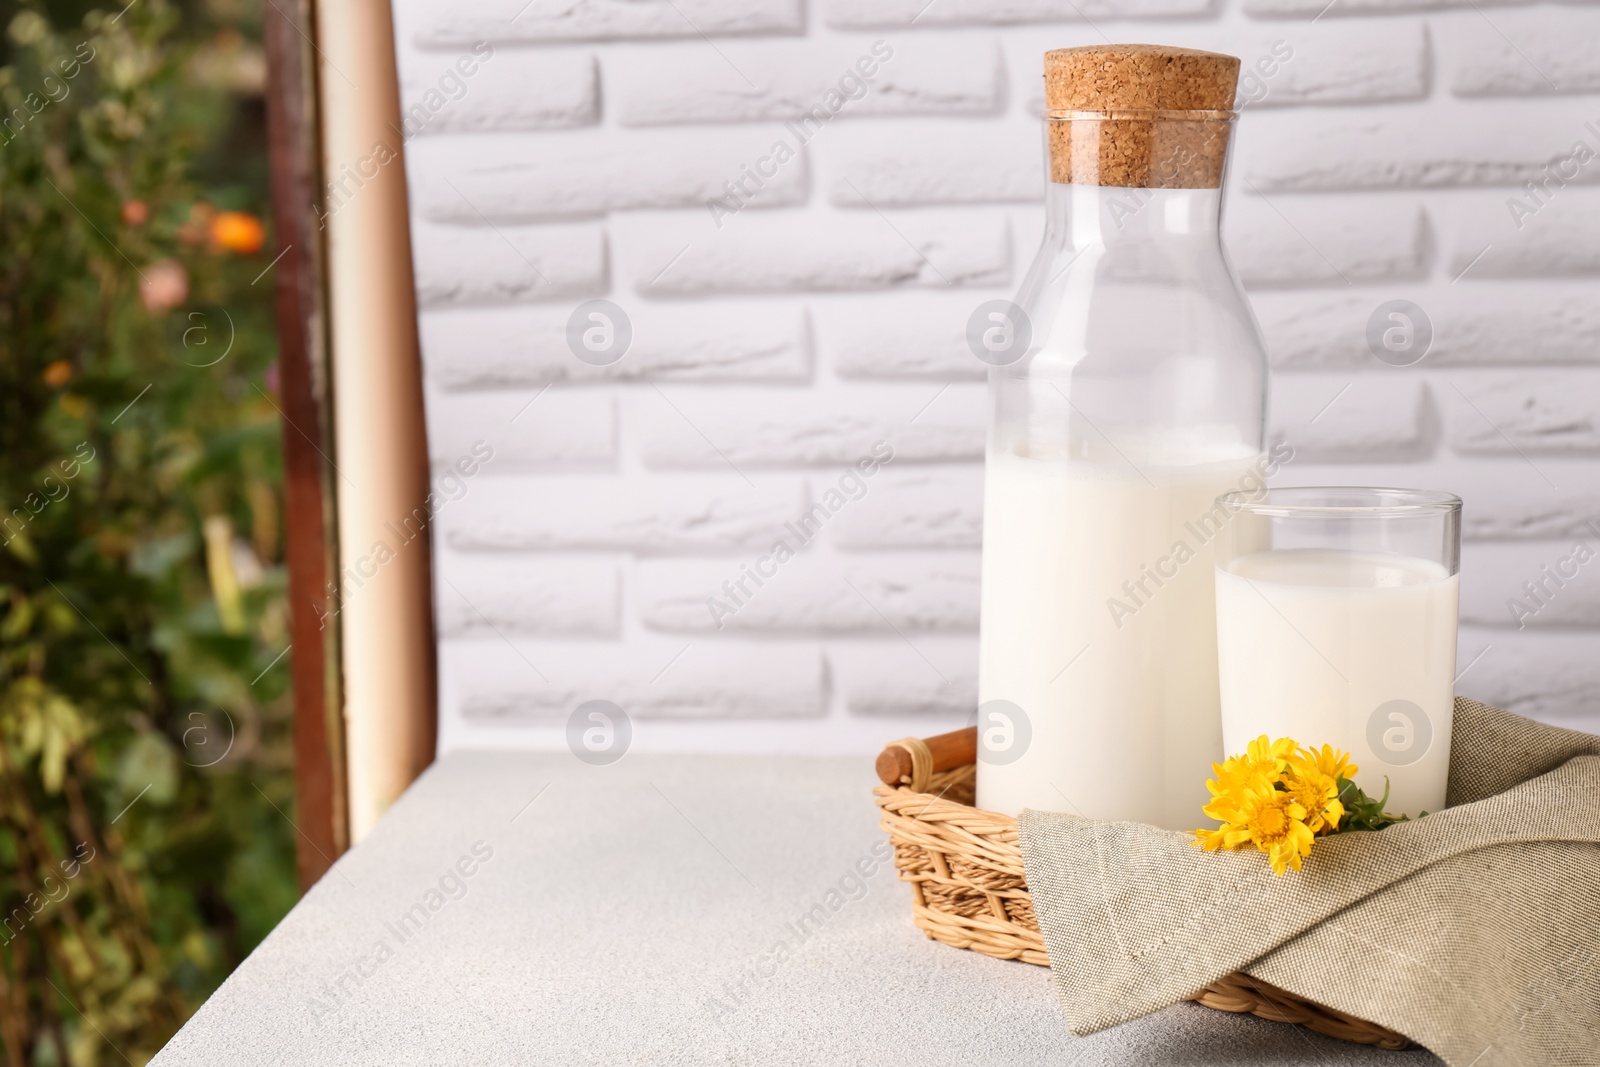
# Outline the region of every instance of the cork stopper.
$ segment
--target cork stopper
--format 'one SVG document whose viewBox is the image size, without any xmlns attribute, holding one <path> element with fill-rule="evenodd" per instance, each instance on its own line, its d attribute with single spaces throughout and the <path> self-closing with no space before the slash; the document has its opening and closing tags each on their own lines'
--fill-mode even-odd
<svg viewBox="0 0 1600 1067">
<path fill-rule="evenodd" d="M 1134 109 L 1227 111 L 1232 108 L 1241 61 L 1234 57 L 1210 52 L 1153 45 L 1126 44 L 1052 50 L 1045 54 L 1046 106 L 1052 110 L 1091 110 Z"/>
<path fill-rule="evenodd" d="M 1093 46 L 1047 51 L 1044 64 L 1046 106 L 1052 111 L 1089 111 L 1105 113 L 1103 117 L 1048 119 L 1051 181 L 1106 186 L 1165 188 L 1213 188 L 1220 185 L 1231 126 L 1228 115 L 1207 114 L 1231 110 L 1241 61 L 1234 57 L 1190 49 L 1137 44 Z M 1193 116 L 1122 116 L 1119 111 L 1200 112 Z"/>
</svg>

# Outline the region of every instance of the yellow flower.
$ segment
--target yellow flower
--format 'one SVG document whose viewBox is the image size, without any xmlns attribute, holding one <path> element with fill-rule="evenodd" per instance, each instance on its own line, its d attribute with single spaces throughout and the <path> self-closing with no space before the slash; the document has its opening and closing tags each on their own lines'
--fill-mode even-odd
<svg viewBox="0 0 1600 1067">
<path fill-rule="evenodd" d="M 1286 781 L 1287 793 L 1308 812 L 1306 823 L 1313 832 L 1336 830 L 1345 812 L 1340 796 L 1338 780 L 1323 772 L 1317 765 L 1292 759 Z"/>
<path fill-rule="evenodd" d="M 1336 780 L 1341 778 L 1352 779 L 1359 772 L 1359 767 L 1349 762 L 1350 755 L 1325 743 L 1320 749 L 1299 748 L 1298 757 L 1304 762 L 1314 767 L 1322 773 Z"/>
<path fill-rule="evenodd" d="M 1310 853 L 1314 836 L 1306 821 L 1307 810 L 1291 794 L 1275 789 L 1250 790 L 1240 795 L 1235 803 L 1225 804 L 1219 801 L 1207 807 L 1208 815 L 1214 807 L 1225 824 L 1215 830 L 1198 830 L 1196 843 L 1205 850 L 1234 849 L 1252 844 L 1269 857 L 1275 874 L 1281 875 L 1287 868 L 1300 869 L 1302 858 Z"/>
<path fill-rule="evenodd" d="M 1251 764 L 1275 776 L 1282 773 L 1287 765 L 1288 758 L 1300 748 L 1294 740 L 1287 738 L 1272 740 L 1264 734 L 1248 744 L 1246 759 Z"/>
<path fill-rule="evenodd" d="M 1310 853 L 1316 829 L 1336 826 L 1344 811 L 1338 802 L 1337 778 L 1329 775 L 1316 755 L 1303 751 L 1293 739 L 1273 739 L 1264 734 L 1249 744 L 1246 753 L 1212 766 L 1217 776 L 1206 783 L 1212 799 L 1203 810 L 1207 816 L 1223 824 L 1215 829 L 1195 830 L 1196 844 L 1207 851 L 1254 846 L 1267 855 L 1277 875 L 1290 868 L 1300 870 L 1301 859 Z M 1342 767 L 1330 749 L 1327 756 L 1328 767 Z"/>
<path fill-rule="evenodd" d="M 1205 783 L 1213 798 L 1202 810 L 1207 817 L 1226 823 L 1233 821 L 1233 813 L 1237 811 L 1251 793 L 1271 793 L 1276 787 L 1276 780 L 1259 771 L 1223 765 L 1217 768 L 1219 778 Z"/>
<path fill-rule="evenodd" d="M 1245 790 L 1270 786 L 1276 776 L 1238 758 L 1230 758 L 1223 763 L 1212 765 L 1216 778 L 1207 780 L 1207 788 L 1213 797 L 1228 797 Z"/>
<path fill-rule="evenodd" d="M 1270 798 L 1277 793 L 1276 782 L 1259 773 L 1254 781 L 1238 780 L 1233 788 L 1219 794 L 1204 809 L 1205 815 L 1224 824 L 1213 831 L 1195 831 L 1206 849 L 1237 848 L 1249 843 L 1251 839 L 1247 824 L 1264 799 Z"/>
<path fill-rule="evenodd" d="M 1314 835 L 1305 822 L 1306 809 L 1289 794 L 1275 791 L 1270 797 L 1257 795 L 1258 803 L 1240 828 L 1249 832 L 1251 842 L 1269 856 L 1275 875 L 1282 875 L 1287 867 L 1300 870 L 1302 857 L 1310 855 Z"/>
<path fill-rule="evenodd" d="M 1206 782 L 1212 800 L 1203 809 L 1206 815 L 1222 824 L 1218 828 L 1194 830 L 1195 844 L 1207 851 L 1254 846 L 1269 856 L 1275 875 L 1289 869 L 1299 870 L 1317 835 L 1336 832 L 1347 815 L 1344 790 L 1350 789 L 1354 804 L 1367 802 L 1351 780 L 1358 770 L 1347 753 L 1324 743 L 1320 748 L 1301 747 L 1290 738 L 1273 740 L 1266 734 L 1249 743 L 1246 753 L 1212 766 L 1217 777 Z"/>
<path fill-rule="evenodd" d="M 1206 851 L 1215 851 L 1221 849 L 1232 849 L 1240 846 L 1236 844 L 1230 844 L 1228 840 L 1228 832 L 1230 828 L 1226 826 L 1215 830 L 1201 828 L 1193 831 L 1197 839 L 1196 843 Z"/>
<path fill-rule="evenodd" d="M 1247 755 L 1240 757 L 1232 757 L 1220 764 L 1212 764 L 1216 778 L 1207 781 L 1207 787 L 1214 800 L 1203 809 L 1209 817 L 1223 821 L 1229 818 L 1221 812 L 1236 804 L 1246 792 L 1272 792 L 1287 765 L 1288 758 L 1298 748 L 1292 739 L 1270 740 L 1265 734 L 1248 745 Z"/>
<path fill-rule="evenodd" d="M 1353 777 L 1359 768 L 1349 762 L 1349 754 L 1325 744 L 1320 749 L 1300 747 L 1289 758 L 1284 787 L 1309 811 L 1308 825 L 1314 832 L 1335 831 L 1345 812 L 1339 785 L 1340 780 Z"/>
</svg>

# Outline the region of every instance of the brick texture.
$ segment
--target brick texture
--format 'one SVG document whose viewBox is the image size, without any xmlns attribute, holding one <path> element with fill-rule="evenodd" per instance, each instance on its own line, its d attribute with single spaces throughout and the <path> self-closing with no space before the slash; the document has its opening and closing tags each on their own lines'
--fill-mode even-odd
<svg viewBox="0 0 1600 1067">
<path fill-rule="evenodd" d="M 1450 83 L 1453 94 L 1463 97 L 1525 96 L 1558 93 L 1589 93 L 1600 91 L 1600 60 L 1591 44 L 1600 37 L 1600 13 L 1575 7 L 1559 7 L 1536 12 L 1512 11 L 1497 13 L 1492 23 L 1482 19 L 1468 19 L 1450 23 L 1445 30 L 1447 41 L 1459 59 Z"/>
<path fill-rule="evenodd" d="M 895 638 L 831 643 L 827 660 L 851 715 L 881 717 L 941 717 L 958 721 L 972 717 L 977 702 L 976 639 L 971 637 L 927 636 L 913 644 Z"/>
<path fill-rule="evenodd" d="M 605 237 L 600 229 L 572 226 L 548 227 L 437 227 L 421 224 L 413 228 L 417 299 L 422 308 L 499 305 L 586 297 L 603 292 L 606 284 Z"/>
<path fill-rule="evenodd" d="M 561 725 L 579 704 L 598 698 L 618 704 L 631 719 L 756 719 L 815 718 L 825 714 L 823 657 L 818 646 L 740 642 L 712 648 L 709 641 L 641 637 L 626 647 L 614 642 L 578 644 L 492 638 L 447 643 L 443 660 L 447 686 L 456 687 L 458 713 L 472 724 Z"/>
<path fill-rule="evenodd" d="M 1600 362 L 1600 308 L 1591 285 L 1570 282 L 1480 283 L 1469 278 L 1456 285 L 1428 289 L 1409 286 L 1331 293 L 1324 291 L 1259 294 L 1253 299 L 1275 366 L 1290 369 L 1381 367 L 1367 340 L 1368 323 L 1384 303 L 1411 295 L 1430 321 L 1434 336 L 1422 364 L 1427 367 L 1550 364 L 1592 364 Z"/>
<path fill-rule="evenodd" d="M 494 450 L 494 459 L 473 480 L 473 486 L 486 486 L 491 476 L 522 470 L 573 470 L 614 466 L 618 452 L 614 397 L 598 392 L 554 388 L 459 395 L 430 395 L 427 400 L 430 454 L 435 463 L 448 468 L 482 441 Z"/>
<path fill-rule="evenodd" d="M 552 129 L 593 125 L 599 113 L 597 71 L 592 55 L 578 53 L 549 56 L 507 49 L 490 50 L 487 59 L 467 49 L 453 57 L 443 53 L 432 65 L 420 64 L 402 90 L 402 123 L 408 135 Z"/>
<path fill-rule="evenodd" d="M 1465 7 L 1470 8 L 1471 0 L 1342 0 L 1335 9 L 1342 15 L 1361 14 L 1383 14 L 1419 11 L 1434 11 Z M 1299 16 L 1314 17 L 1320 15 L 1327 6 L 1326 0 L 1244 0 L 1243 7 L 1248 14 L 1258 17 L 1292 17 Z"/>
<path fill-rule="evenodd" d="M 1348 375 L 1278 373 L 1274 376 L 1271 394 L 1271 437 L 1292 444 L 1298 461 L 1360 461 L 1379 462 L 1413 460 L 1428 455 L 1438 434 L 1427 384 L 1415 376 L 1370 373 Z"/>
<path fill-rule="evenodd" d="M 899 137 L 885 137 L 882 132 L 864 124 L 841 128 L 833 137 L 834 156 L 839 167 L 828 187 L 828 199 L 834 206 L 859 209 L 865 200 L 879 207 L 1042 200 L 1044 185 L 1042 155 L 1035 139 L 1017 137 L 1011 127 L 974 128 L 970 122 L 922 122 Z"/>
<path fill-rule="evenodd" d="M 1380 469 L 1354 464 L 1323 464 L 1299 458 L 1285 468 L 1282 484 L 1316 485 L 1375 484 L 1403 487 L 1431 487 L 1463 496 L 1462 531 L 1463 542 L 1488 541 L 1557 540 L 1590 536 L 1589 524 L 1600 514 L 1600 466 L 1583 457 L 1540 456 L 1535 467 L 1522 457 L 1510 452 L 1504 456 L 1436 456 L 1421 462 L 1389 464 Z M 1476 570 L 1468 570 L 1469 585 Z"/>
<path fill-rule="evenodd" d="M 1476 186 L 1516 186 L 1543 177 L 1546 167 L 1565 156 L 1583 129 L 1584 111 L 1566 103 L 1551 118 L 1565 118 L 1566 132 L 1552 134 L 1548 123 L 1496 124 L 1494 137 L 1485 136 L 1481 126 L 1470 122 L 1444 123 L 1426 107 L 1408 107 L 1361 118 L 1346 118 L 1311 125 L 1284 120 L 1290 116 L 1280 111 L 1262 117 L 1261 126 L 1272 131 L 1272 138 L 1259 137 L 1245 154 L 1245 177 L 1264 192 Z M 1583 184 L 1600 180 L 1600 167 L 1584 167 L 1576 177 Z"/>
<path fill-rule="evenodd" d="M 1424 99 L 1428 94 L 1430 49 L 1422 23 L 1387 20 L 1328 20 L 1320 22 L 1308 32 L 1292 24 L 1238 43 L 1216 40 L 1215 48 L 1231 47 L 1242 59 L 1240 101 L 1245 107 L 1266 108 L 1356 103 L 1367 104 Z"/>
<path fill-rule="evenodd" d="M 510 564 L 490 557 L 449 562 L 439 569 L 435 599 L 438 629 L 445 638 L 495 636 L 506 633 L 576 634 L 614 637 L 619 631 L 619 589 L 617 564 L 592 561 L 563 561 L 519 560 Z"/>
<path fill-rule="evenodd" d="M 729 43 L 719 47 L 725 62 L 707 65 L 702 46 L 691 44 L 645 52 L 615 67 L 614 91 L 619 122 L 633 126 L 688 123 L 801 120 L 833 99 L 841 102 L 838 117 L 897 115 L 991 114 L 1001 108 L 1003 77 L 999 52 L 991 41 L 914 37 L 891 41 L 864 36 L 855 40 L 753 44 Z M 802 127 L 807 134 L 828 129 L 833 115 Z"/>
<path fill-rule="evenodd" d="M 1458 660 L 1462 668 L 1471 667 L 1457 684 L 1457 691 L 1522 714 L 1572 728 L 1594 732 L 1597 726 L 1592 710 L 1600 699 L 1600 657 L 1593 656 L 1594 633 L 1581 630 L 1559 632 L 1530 628 L 1523 630 L 1483 630 L 1469 625 L 1463 629 Z"/>
<path fill-rule="evenodd" d="M 919 548 L 976 548 L 981 547 L 983 492 L 982 466 L 977 463 L 883 471 L 856 505 L 840 512 L 829 529 L 836 546 L 852 550 Z"/>
<path fill-rule="evenodd" d="M 812 312 L 819 355 L 841 379 L 925 378 L 942 382 L 985 379 L 987 368 L 974 355 L 965 338 L 966 322 L 979 305 L 992 298 L 1010 298 L 1011 292 L 984 289 L 952 299 L 945 294 L 902 293 L 877 295 L 869 299 L 845 298 L 817 304 Z"/>
<path fill-rule="evenodd" d="M 986 301 L 1013 297 L 1043 233 L 1042 52 L 1119 37 L 1230 52 L 1243 62 L 1225 225 L 1229 254 L 1250 294 L 1271 352 L 1270 435 L 1295 447 L 1279 483 L 1430 486 L 1464 497 L 1460 691 L 1553 721 L 1600 730 L 1600 560 L 1532 603 L 1527 588 L 1582 540 L 1600 541 L 1600 159 L 1600 10 L 1593 5 L 1441 0 L 1003 0 L 568 0 L 562 4 L 395 2 L 430 447 L 441 507 L 433 528 L 441 657 L 441 744 L 564 746 L 567 717 L 586 699 L 615 700 L 635 722 L 639 750 L 872 752 L 893 737 L 941 732 L 967 723 L 975 705 L 987 370 L 967 346 L 968 319 Z M 568 335 L 596 298 L 615 304 L 631 338 L 619 360 L 579 358 Z M 1377 346 L 1396 300 L 1412 304 L 1429 344 L 1411 362 Z M 329 172 L 359 198 L 361 161 Z"/>
<path fill-rule="evenodd" d="M 1189 32 L 1168 34 L 1164 39 L 1240 57 L 1241 69 L 1236 107 L 1253 110 L 1320 105 L 1390 103 L 1425 99 L 1430 92 L 1433 51 L 1421 21 L 1326 18 L 1312 22 L 1278 22 L 1232 27 L 1226 30 L 1191 28 Z M 1012 43 L 1011 55 L 1032 74 L 1038 62 L 1036 49 L 1052 45 L 1043 37 Z M 1042 86 L 1036 74 L 1022 86 L 1031 112 L 1044 109 Z"/>
<path fill-rule="evenodd" d="M 1447 269 L 1453 274 L 1480 279 L 1491 278 L 1595 276 L 1600 270 L 1600 190 L 1552 186 L 1535 197 L 1523 188 L 1493 199 L 1474 197 L 1455 205 L 1454 238 L 1447 254 Z M 1580 170 L 1579 177 L 1589 181 L 1600 175 L 1600 158 Z M 1593 143 L 1600 153 L 1600 136 Z"/>
<path fill-rule="evenodd" d="M 1005 284 L 1010 279 L 1011 249 L 1004 219 L 988 214 L 937 219 L 917 213 L 887 217 L 858 198 L 861 209 L 824 219 L 736 217 L 721 231 L 708 231 L 705 226 L 664 228 L 642 239 L 641 269 L 634 275 L 634 289 L 642 296 L 696 296 L 733 292 L 792 292 Z M 785 249 L 782 256 L 772 255 L 775 246 Z"/>
<path fill-rule="evenodd" d="M 1600 451 L 1600 370 L 1579 373 L 1543 371 L 1487 372 L 1454 380 L 1447 394 L 1447 415 L 1451 445 L 1460 453 L 1479 454 Z"/>
<path fill-rule="evenodd" d="M 463 553 L 514 553 L 560 551 L 612 551 L 645 554 L 713 554 L 769 548 L 775 529 L 799 515 L 805 496 L 800 478 L 762 479 L 753 490 L 735 476 L 711 474 L 655 478 L 631 484 L 613 477 L 525 478 L 465 497 L 441 517 L 444 544 Z"/>
<path fill-rule="evenodd" d="M 759 560 L 738 562 L 661 560 L 641 562 L 636 568 L 641 618 L 652 629 L 677 632 L 882 633 L 893 635 L 896 630 L 976 632 L 977 622 L 978 555 L 942 553 L 924 557 L 909 553 L 844 561 L 804 552 L 783 565 L 767 567 L 777 572 L 759 586 L 745 575 L 758 568 Z"/>
<path fill-rule="evenodd" d="M 1600 626 L 1600 532 L 1587 529 L 1567 540 L 1470 544 L 1463 549 L 1463 567 L 1478 578 L 1462 583 L 1461 621 L 1488 627 L 1508 627 L 1521 632 L 1534 627 L 1564 628 Z"/>
<path fill-rule="evenodd" d="M 1427 269 L 1424 220 L 1420 205 L 1400 201 L 1375 203 L 1361 213 L 1342 212 L 1324 198 L 1278 198 L 1245 197 L 1230 221 L 1227 235 L 1238 272 L 1247 285 L 1259 288 L 1298 285 L 1350 284 L 1421 278 Z"/>
<path fill-rule="evenodd" d="M 667 38 L 733 34 L 788 33 L 800 31 L 803 21 L 800 0 L 750 0 L 734 5 L 714 0 L 579 0 L 551 5 L 529 4 L 524 0 L 502 0 L 465 5 L 413 2 L 407 6 L 416 18 L 402 21 L 396 36 L 404 38 L 406 22 L 412 24 L 411 40 L 422 49 L 461 47 L 480 41 L 533 44 L 564 40 L 611 40 L 633 38 Z"/>
<path fill-rule="evenodd" d="M 941 0 L 933 5 L 923 0 L 828 0 L 825 18 L 830 27 L 905 27 L 913 25 L 995 25 L 1015 23 L 1175 17 L 1179 18 L 1207 14 L 1213 10 L 1211 0 L 1084 0 L 1075 4 L 1072 0 Z"/>
<path fill-rule="evenodd" d="M 424 313 L 420 326 L 424 363 L 429 379 L 445 390 L 491 390 L 556 382 L 643 379 L 713 381 L 802 381 L 810 375 L 810 345 L 805 313 L 794 308 L 729 305 L 714 309 L 677 309 L 635 305 L 628 319 L 633 339 L 619 360 L 606 366 L 587 362 L 577 357 L 568 335 L 570 315 L 567 309 L 481 308 Z"/>
<path fill-rule="evenodd" d="M 761 466 L 849 465 L 871 455 L 881 441 L 893 450 L 892 464 L 981 459 L 984 438 L 982 389 L 969 385 L 937 389 L 930 386 L 861 387 L 838 391 L 797 393 L 778 390 L 720 390 L 712 394 L 665 388 L 631 398 L 630 417 L 639 430 L 639 452 L 646 463 L 657 468 L 700 467 L 722 469 Z"/>
<path fill-rule="evenodd" d="M 725 184 L 741 177 L 741 166 L 757 158 L 777 134 L 770 129 L 745 129 L 706 135 L 650 131 L 624 136 L 589 130 L 555 134 L 511 148 L 475 138 L 470 148 L 434 137 L 418 142 L 416 150 L 427 178 L 419 183 L 416 196 L 425 217 L 435 221 L 472 225 L 594 216 L 619 209 L 702 208 L 707 199 L 725 195 Z M 806 162 L 803 156 L 781 168 L 749 196 L 751 207 L 792 205 L 804 200 L 807 186 Z"/>
</svg>

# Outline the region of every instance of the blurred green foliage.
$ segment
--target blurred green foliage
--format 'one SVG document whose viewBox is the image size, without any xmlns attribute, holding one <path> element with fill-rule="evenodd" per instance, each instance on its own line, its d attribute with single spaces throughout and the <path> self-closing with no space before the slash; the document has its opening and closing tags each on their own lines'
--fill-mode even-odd
<svg viewBox="0 0 1600 1067">
<path fill-rule="evenodd" d="M 261 242 L 267 196 L 260 86 L 259 12 L 235 0 L 179 8 L 163 0 L 140 0 L 124 9 L 12 4 L 0 85 L 0 632 L 0 1039 L 6 1066 L 146 1062 L 296 899 L 288 663 L 270 243 Z"/>
</svg>

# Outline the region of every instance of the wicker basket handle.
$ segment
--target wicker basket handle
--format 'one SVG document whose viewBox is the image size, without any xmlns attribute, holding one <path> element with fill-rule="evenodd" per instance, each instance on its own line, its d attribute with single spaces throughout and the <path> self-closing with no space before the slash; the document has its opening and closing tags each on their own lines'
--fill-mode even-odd
<svg viewBox="0 0 1600 1067">
<path fill-rule="evenodd" d="M 891 742 L 876 759 L 876 770 L 881 782 L 891 786 L 907 785 L 915 792 L 925 792 L 933 774 L 976 762 L 976 727 L 968 727 L 925 739 L 910 737 Z"/>
</svg>

